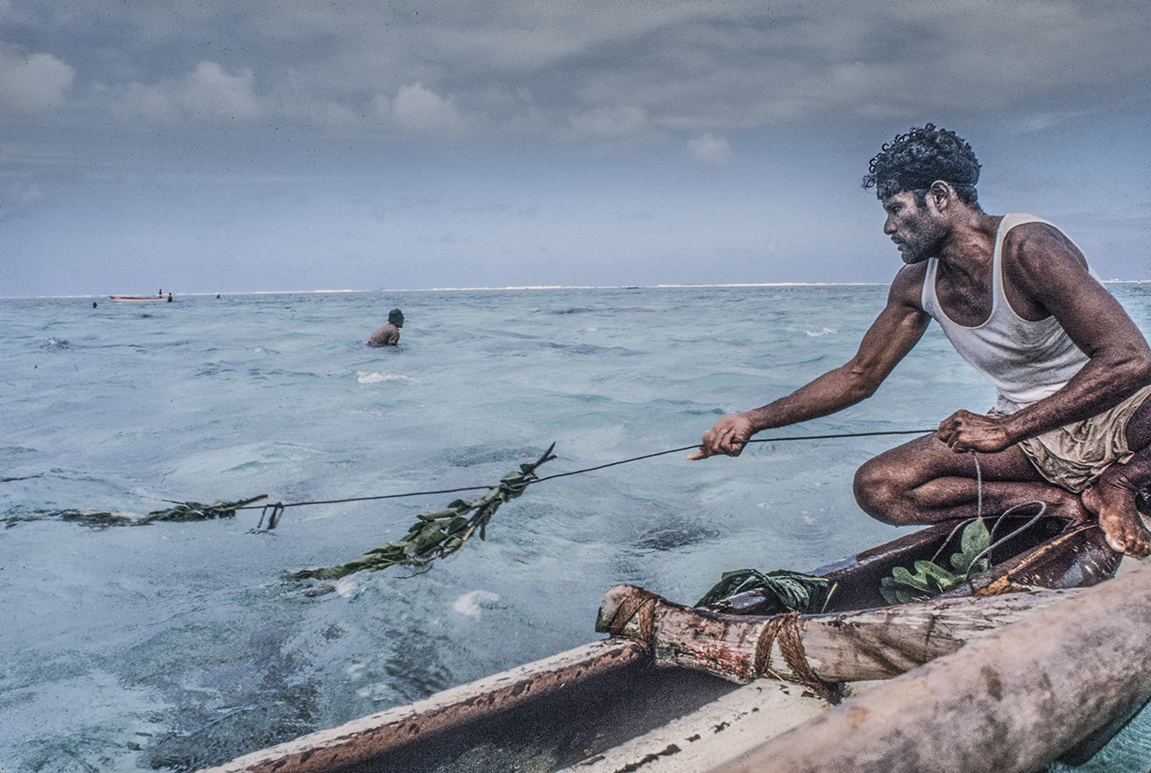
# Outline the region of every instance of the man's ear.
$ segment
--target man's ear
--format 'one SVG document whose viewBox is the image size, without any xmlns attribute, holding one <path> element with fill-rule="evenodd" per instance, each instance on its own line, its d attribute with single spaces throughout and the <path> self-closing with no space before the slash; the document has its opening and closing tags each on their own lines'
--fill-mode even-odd
<svg viewBox="0 0 1151 773">
<path fill-rule="evenodd" d="M 936 211 L 941 213 L 947 210 L 951 205 L 955 198 L 955 192 L 951 185 L 942 180 L 935 180 L 928 190 L 927 195 L 928 204 L 933 204 Z"/>
</svg>

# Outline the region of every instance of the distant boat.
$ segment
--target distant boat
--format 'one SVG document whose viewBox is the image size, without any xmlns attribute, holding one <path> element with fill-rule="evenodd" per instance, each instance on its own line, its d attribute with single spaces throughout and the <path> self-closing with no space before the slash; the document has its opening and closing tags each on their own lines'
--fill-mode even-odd
<svg viewBox="0 0 1151 773">
<path fill-rule="evenodd" d="M 114 301 L 151 301 L 172 302 L 173 298 L 171 292 L 165 298 L 163 295 L 151 296 L 120 296 L 116 295 L 108 296 Z"/>
</svg>

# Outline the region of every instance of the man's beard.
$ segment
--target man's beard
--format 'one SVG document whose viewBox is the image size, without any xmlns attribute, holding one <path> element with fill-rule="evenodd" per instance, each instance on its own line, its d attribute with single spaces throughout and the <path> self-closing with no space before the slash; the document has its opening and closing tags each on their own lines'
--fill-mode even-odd
<svg viewBox="0 0 1151 773">
<path fill-rule="evenodd" d="M 914 265 L 928 259 L 936 254 L 936 250 L 927 246 L 924 242 L 914 242 L 916 243 L 902 242 L 903 249 L 899 253 L 905 265 Z"/>
<path fill-rule="evenodd" d="M 923 224 L 923 228 L 914 236 L 910 239 L 898 242 L 902 248 L 900 252 L 903 262 L 908 265 L 913 265 L 938 255 L 947 236 L 947 230 L 943 225 L 925 217 Z"/>
</svg>

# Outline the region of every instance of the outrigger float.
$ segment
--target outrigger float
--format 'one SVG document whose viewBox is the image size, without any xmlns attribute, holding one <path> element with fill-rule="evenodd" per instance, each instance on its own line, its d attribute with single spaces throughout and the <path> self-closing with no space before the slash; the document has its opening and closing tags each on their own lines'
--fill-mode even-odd
<svg viewBox="0 0 1151 773">
<path fill-rule="evenodd" d="M 1135 571 L 1113 579 L 1122 558 L 1107 546 L 1099 527 L 1077 525 L 1056 516 L 984 518 L 993 537 L 988 570 L 959 580 L 949 591 L 930 600 L 892 605 L 884 596 L 885 578 L 935 559 L 958 540 L 955 523 L 931 526 L 812 572 L 835 589 L 818 615 L 788 611 L 773 594 L 756 590 L 704 607 L 688 608 L 631 585 L 615 586 L 604 597 L 595 629 L 611 636 L 580 648 L 227 762 L 209 773 L 358 773 L 390 771 L 568 771 L 572 773 L 667 773 L 671 771 L 995 771 L 1041 771 L 1055 760 L 1086 761 L 1149 701 L 1151 688 L 1151 572 Z"/>
</svg>

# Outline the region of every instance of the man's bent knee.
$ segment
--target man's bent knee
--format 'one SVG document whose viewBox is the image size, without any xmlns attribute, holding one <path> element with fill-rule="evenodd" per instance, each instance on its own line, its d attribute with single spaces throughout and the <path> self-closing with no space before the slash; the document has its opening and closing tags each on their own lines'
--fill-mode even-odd
<svg viewBox="0 0 1151 773">
<path fill-rule="evenodd" d="M 897 485 L 890 469 L 877 458 L 867 462 L 857 470 L 853 483 L 853 492 L 858 505 L 866 513 L 873 518 L 889 525 L 901 525 L 906 522 L 899 514 L 904 494 Z"/>
</svg>

